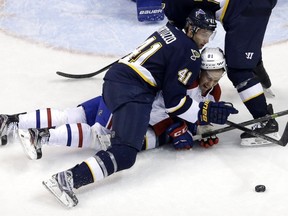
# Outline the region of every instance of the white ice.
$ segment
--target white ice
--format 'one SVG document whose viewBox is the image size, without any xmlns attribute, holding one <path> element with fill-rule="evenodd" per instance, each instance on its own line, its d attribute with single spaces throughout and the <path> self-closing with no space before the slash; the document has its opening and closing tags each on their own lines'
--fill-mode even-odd
<svg viewBox="0 0 288 216">
<path fill-rule="evenodd" d="M 207 216 L 241 216 L 245 215 L 254 216 L 286 216 L 288 211 L 288 148 L 275 145 L 252 148 L 239 146 L 240 131 L 235 130 L 219 135 L 221 143 L 208 150 L 196 146 L 192 151 L 175 151 L 171 148 L 166 147 L 143 152 L 138 155 L 137 162 L 132 168 L 109 177 L 101 182 L 75 190 L 80 202 L 75 208 L 68 210 L 62 207 L 44 188 L 41 184 L 42 180 L 57 172 L 70 168 L 95 154 L 93 149 L 84 150 L 55 147 L 43 147 L 43 159 L 36 161 L 27 160 L 19 143 L 15 142 L 0 147 L 0 215 L 42 216 L 82 215 L 113 216 L 118 215 L 157 216 L 161 215 L 170 216 L 184 216 L 188 215 Z M 94 71 L 114 61 L 122 55 L 121 50 L 117 49 L 114 57 L 101 56 L 97 54 L 84 54 L 79 51 L 70 51 L 57 46 L 48 46 L 40 41 L 25 39 L 14 30 L 13 34 L 1 25 L 0 39 L 1 43 L 0 62 L 1 81 L 0 90 L 1 108 L 0 112 L 9 114 L 48 107 L 63 108 L 74 106 L 101 93 L 102 74 L 90 79 L 80 80 L 65 79 L 56 75 L 55 71 L 60 70 L 71 73 L 85 73 Z M 287 88 L 288 74 L 286 70 L 288 42 L 282 39 L 269 43 L 274 40 L 266 40 L 263 49 L 264 63 L 273 83 L 272 88 L 277 97 L 267 100 L 272 103 L 276 112 L 287 109 Z M 221 81 L 223 92 L 222 99 L 233 103 L 240 113 L 231 117 L 231 121 L 240 122 L 251 118 L 228 78 L 224 77 Z M 256 193 L 253 188 L 259 184 L 266 184 L 267 190 L 263 193 Z M 281 134 L 288 118 L 285 116 L 278 119 Z M 278 32 L 287 31 L 287 21 L 278 24 L 284 29 L 277 29 Z M 269 25 L 267 31 L 269 35 L 275 32 L 274 26 Z M 280 12 L 288 3 L 279 1 L 281 8 L 276 8 Z M 134 29 L 126 30 L 132 34 Z"/>
</svg>

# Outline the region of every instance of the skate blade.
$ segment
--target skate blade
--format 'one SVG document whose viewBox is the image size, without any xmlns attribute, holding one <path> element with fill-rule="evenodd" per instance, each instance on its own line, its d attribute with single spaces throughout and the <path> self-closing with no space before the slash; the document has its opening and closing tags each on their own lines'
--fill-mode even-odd
<svg viewBox="0 0 288 216">
<path fill-rule="evenodd" d="M 46 181 L 43 181 L 42 183 L 47 190 L 56 198 L 58 202 L 68 208 L 71 208 L 77 205 L 78 203 L 78 201 L 76 197 L 74 195 L 74 200 L 68 195 L 64 192 L 59 189 L 58 184 L 55 179 L 50 179 Z"/>
<path fill-rule="evenodd" d="M 29 159 L 34 160 L 40 159 L 42 157 L 42 153 L 41 150 L 39 150 L 37 151 L 31 143 L 30 140 L 30 132 L 29 134 L 28 130 L 23 130 L 19 129 L 18 131 L 21 142 L 21 144 L 26 155 Z"/>
<path fill-rule="evenodd" d="M 258 137 L 253 137 L 249 138 L 241 139 L 241 141 L 240 145 L 243 146 L 250 146 L 248 147 L 255 146 L 268 145 L 275 144 L 271 142 Z M 266 134 L 266 135 L 277 140 L 281 139 L 280 138 L 280 136 L 278 132 L 274 132 L 276 133 Z"/>
</svg>

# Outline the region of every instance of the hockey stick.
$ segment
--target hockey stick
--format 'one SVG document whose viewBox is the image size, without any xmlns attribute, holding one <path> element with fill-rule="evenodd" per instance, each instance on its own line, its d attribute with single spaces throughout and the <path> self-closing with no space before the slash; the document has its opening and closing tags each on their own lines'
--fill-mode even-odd
<svg viewBox="0 0 288 216">
<path fill-rule="evenodd" d="M 80 79 L 85 78 L 90 78 L 99 74 L 107 70 L 113 65 L 119 61 L 120 59 L 124 58 L 130 54 L 130 53 L 121 58 L 115 61 L 104 67 L 103 68 L 91 73 L 81 74 L 71 74 L 59 71 L 56 72 L 57 75 L 68 78 Z"/>
<path fill-rule="evenodd" d="M 110 64 L 97 71 L 91 73 L 83 74 L 71 74 L 59 71 L 56 72 L 56 74 L 67 78 L 72 78 L 79 79 L 86 78 L 90 78 L 103 72 L 107 70 L 114 64 L 118 62 L 120 60 L 117 60 Z"/>
<path fill-rule="evenodd" d="M 286 115 L 288 114 L 288 110 L 284 110 L 270 115 L 266 115 L 266 116 L 255 119 L 250 120 L 237 124 L 238 125 L 242 126 L 242 127 L 256 123 L 272 119 L 274 119 L 281 116 Z M 207 132 L 200 135 L 197 135 L 193 136 L 193 140 L 198 140 L 203 138 L 212 136 L 218 134 L 233 130 L 235 129 L 235 127 L 230 125 L 231 126 L 229 126 L 222 128 Z"/>
<path fill-rule="evenodd" d="M 286 126 L 282 136 L 280 139 L 281 140 L 277 140 L 268 136 L 264 134 L 262 134 L 252 130 L 240 125 L 230 121 L 225 122 L 229 125 L 241 130 L 250 134 L 256 137 L 258 137 L 266 140 L 273 143 L 277 144 L 281 146 L 286 146 L 288 141 L 288 123 L 287 121 Z"/>
</svg>

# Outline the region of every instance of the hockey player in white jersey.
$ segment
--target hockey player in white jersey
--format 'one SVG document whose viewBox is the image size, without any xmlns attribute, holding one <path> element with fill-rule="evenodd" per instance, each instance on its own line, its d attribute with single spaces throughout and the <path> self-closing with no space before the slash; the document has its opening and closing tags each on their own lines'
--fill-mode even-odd
<svg viewBox="0 0 288 216">
<path fill-rule="evenodd" d="M 201 54 L 202 61 L 201 66 L 201 72 L 198 80 L 194 81 L 187 91 L 187 94 L 197 102 L 210 101 L 219 101 L 221 94 L 221 89 L 218 83 L 220 79 L 226 72 L 226 63 L 223 51 L 219 48 L 205 48 Z M 194 143 L 193 139 L 191 135 L 200 134 L 212 130 L 213 126 L 208 124 L 204 125 L 191 124 L 180 119 L 174 119 L 170 118 L 165 109 L 164 101 L 161 92 L 156 96 L 156 99 L 153 104 L 153 108 L 151 112 L 150 125 L 152 125 L 155 132 L 158 137 L 163 133 L 163 130 L 166 130 L 172 139 L 172 144 L 173 142 L 176 149 L 189 149 L 193 147 Z M 204 147 L 209 147 L 213 145 L 218 143 L 218 139 L 216 135 L 207 139 L 200 140 L 200 145 Z"/>
<path fill-rule="evenodd" d="M 0 133 L 2 141 L 2 145 L 6 144 L 8 137 L 12 139 L 11 133 L 20 128 L 19 132 L 25 152 L 30 159 L 40 159 L 42 155 L 42 149 L 43 145 L 52 146 L 64 146 L 80 148 L 93 148 L 97 150 L 105 150 L 110 146 L 111 120 L 111 113 L 106 106 L 100 96 L 87 101 L 75 108 L 70 108 L 63 110 L 48 108 L 31 112 L 12 115 L 0 115 L 0 121 L 1 129 Z M 166 112 L 162 94 L 159 93 L 156 100 L 154 101 L 150 119 L 150 126 L 146 134 L 143 144 L 142 150 L 152 149 L 168 142 L 172 142 L 175 149 L 190 149 L 195 143 L 191 135 L 202 133 L 213 128 L 211 125 L 198 125 L 188 124 L 191 131 L 187 130 L 183 132 L 183 127 L 186 123 L 182 121 L 172 120 Z M 199 102 L 207 100 L 214 101 L 219 101 L 221 94 L 221 90 L 218 82 L 226 71 L 226 63 L 223 51 L 219 48 L 205 48 L 201 54 L 202 61 L 201 66 L 201 73 L 198 80 L 193 83 L 186 93 Z M 200 140 L 200 146 L 208 147 L 218 143 L 218 138 L 215 136 Z M 173 137 L 173 133 L 178 133 L 177 137 Z M 170 131 L 169 135 L 166 131 Z"/>
</svg>

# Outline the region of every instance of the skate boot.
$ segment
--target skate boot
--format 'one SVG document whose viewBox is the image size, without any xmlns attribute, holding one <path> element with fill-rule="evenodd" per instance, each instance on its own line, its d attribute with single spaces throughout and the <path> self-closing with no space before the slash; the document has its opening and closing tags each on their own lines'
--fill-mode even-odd
<svg viewBox="0 0 288 216">
<path fill-rule="evenodd" d="M 1 114 L 0 117 L 0 145 L 6 145 L 8 141 L 8 135 L 15 132 L 18 128 L 19 116 L 21 114 L 9 115 Z"/>
<path fill-rule="evenodd" d="M 65 206 L 69 208 L 76 206 L 78 204 L 78 200 L 75 194 L 72 189 L 73 189 L 73 175 L 72 171 L 68 170 L 56 174 L 51 177 L 51 178 L 47 180 L 42 182 L 42 183 L 46 188 L 49 192 L 51 192 L 58 201 Z"/>
<path fill-rule="evenodd" d="M 19 128 L 19 135 L 23 149 L 28 158 L 33 160 L 40 159 L 42 156 L 42 145 L 48 143 L 50 135 L 49 130 L 48 128 L 43 128 L 39 129 L 33 128 L 31 128 L 27 130 L 20 130 Z"/>
<path fill-rule="evenodd" d="M 252 130 L 253 130 L 259 133 L 267 135 L 275 139 L 279 140 L 280 138 L 280 136 L 278 132 L 279 131 L 279 127 L 277 122 L 275 119 L 271 119 L 266 121 L 258 123 L 256 123 L 253 127 L 252 125 Z M 253 136 L 248 133 L 245 132 L 241 134 L 241 145 L 246 146 L 254 146 L 270 144 L 272 143 L 268 141 L 258 137 Z M 267 108 L 269 114 L 273 114 L 273 109 L 271 104 L 269 104 Z"/>
</svg>

